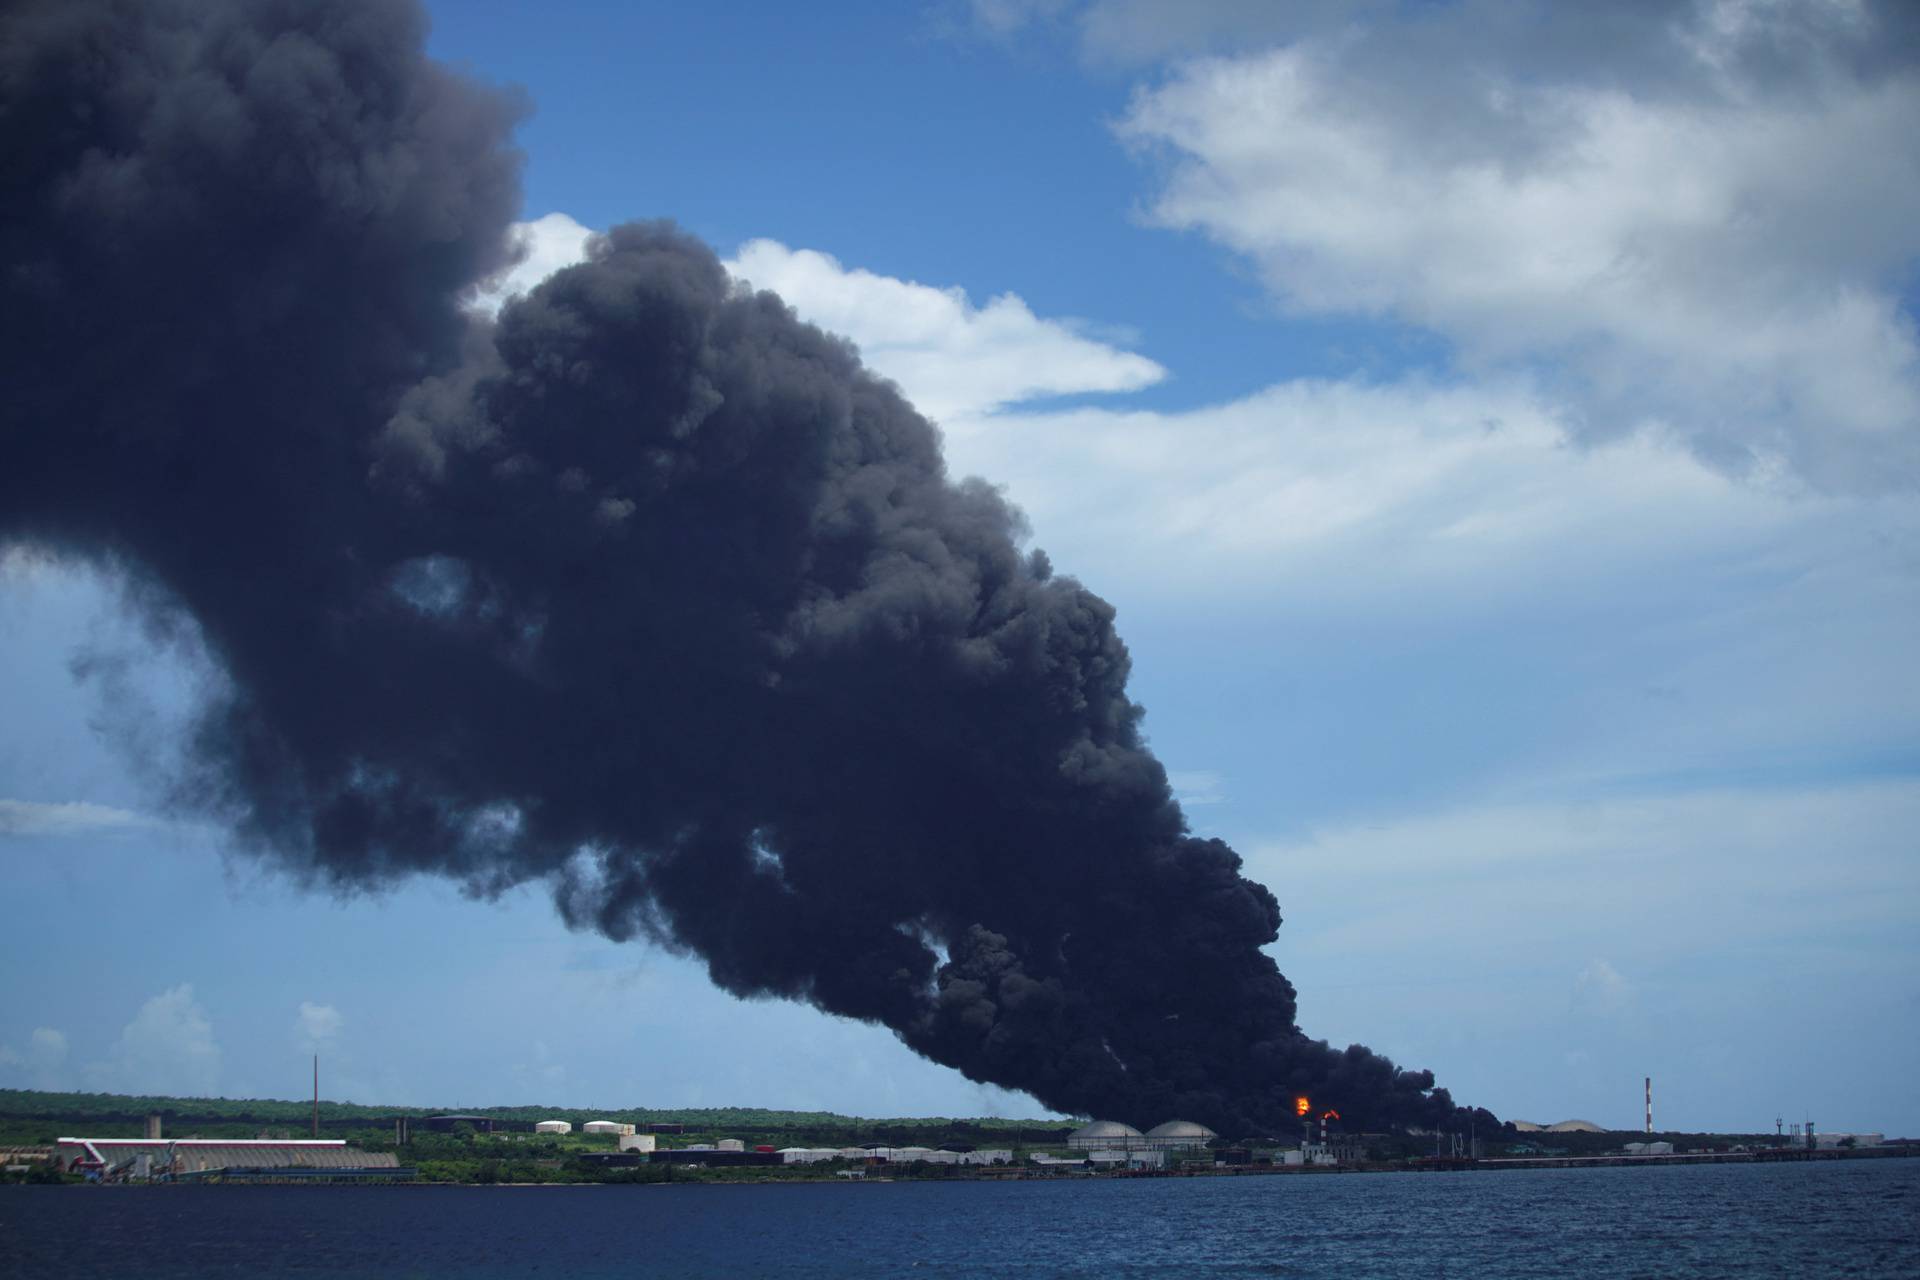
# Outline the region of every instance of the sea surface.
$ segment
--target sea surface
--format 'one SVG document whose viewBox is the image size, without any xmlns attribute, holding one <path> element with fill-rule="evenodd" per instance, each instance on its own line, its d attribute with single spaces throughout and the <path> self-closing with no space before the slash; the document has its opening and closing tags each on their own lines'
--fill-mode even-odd
<svg viewBox="0 0 1920 1280">
<path fill-rule="evenodd" d="M 726 1276 L 775 1273 L 797 1276 L 939 1275 L 1092 1276 L 1124 1271 L 1343 1277 L 1920 1276 L 1920 1158 L 1761 1166 L 1735 1165 L 1376 1175 L 1323 1175 L 1000 1183 L 868 1183 L 602 1187 L 0 1187 L 0 1274 L 43 1276 Z"/>
</svg>

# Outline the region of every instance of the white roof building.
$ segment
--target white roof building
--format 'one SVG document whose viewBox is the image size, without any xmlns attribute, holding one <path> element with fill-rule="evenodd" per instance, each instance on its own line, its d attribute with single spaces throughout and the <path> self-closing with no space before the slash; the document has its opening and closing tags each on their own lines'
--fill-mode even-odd
<svg viewBox="0 0 1920 1280">
<path fill-rule="evenodd" d="M 345 1140 L 155 1139 L 59 1137 L 52 1157 L 55 1166 L 66 1172 L 137 1170 L 140 1176 L 186 1176 L 217 1172 L 229 1168 L 326 1170 L 396 1168 L 399 1162 L 393 1153 L 371 1153 L 351 1147 Z"/>
</svg>

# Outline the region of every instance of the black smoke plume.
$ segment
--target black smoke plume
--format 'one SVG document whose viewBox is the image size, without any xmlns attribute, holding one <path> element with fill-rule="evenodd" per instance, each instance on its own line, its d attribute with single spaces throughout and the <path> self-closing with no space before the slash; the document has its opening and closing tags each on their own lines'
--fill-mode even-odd
<svg viewBox="0 0 1920 1280">
<path fill-rule="evenodd" d="M 570 923 L 699 955 L 728 992 L 790 998 L 888 1026 L 915 1051 L 1058 1108 L 1148 1124 L 1179 1114 L 1231 1133 L 1291 1129 L 1292 1095 L 1304 1091 L 1361 1126 L 1445 1121 L 1446 1092 L 1358 1046 L 1338 1053 L 1296 1029 L 1294 991 L 1265 953 L 1281 915 L 1226 844 L 1192 837 L 1143 736 L 1110 606 L 1021 546 L 1021 520 L 986 484 L 947 477 L 936 431 L 841 341 L 801 322 L 775 297 L 733 285 L 709 250 L 665 224 L 625 225 L 491 324 L 461 307 L 474 283 L 510 264 L 507 229 L 518 208 L 517 102 L 425 59 L 422 14 L 405 0 L 44 0 L 10 5 L 0 24 L 0 264 L 3 268 L 0 539 L 123 570 L 151 618 L 191 618 L 223 673 L 182 750 L 175 795 L 311 883 L 351 890 L 426 871 L 487 891 L 544 880 Z"/>
</svg>

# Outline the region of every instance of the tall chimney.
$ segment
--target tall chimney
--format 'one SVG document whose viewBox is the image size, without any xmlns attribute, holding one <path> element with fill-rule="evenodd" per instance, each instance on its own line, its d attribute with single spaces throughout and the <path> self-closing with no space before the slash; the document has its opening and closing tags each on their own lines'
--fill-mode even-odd
<svg viewBox="0 0 1920 1280">
<path fill-rule="evenodd" d="M 317 1055 L 316 1053 L 313 1060 L 314 1084 L 312 1124 L 312 1138 L 319 1139 L 318 1092 L 318 1078 Z"/>
<path fill-rule="evenodd" d="M 1648 1136 L 1654 1133 L 1653 1121 L 1653 1110 L 1651 1094 L 1651 1079 L 1649 1075 L 1645 1080 L 1645 1132 Z"/>
<path fill-rule="evenodd" d="M 145 1121 L 145 1138 L 149 1140 L 158 1140 L 162 1138 L 162 1117 L 160 1113 L 156 1112 L 147 1115 Z"/>
</svg>

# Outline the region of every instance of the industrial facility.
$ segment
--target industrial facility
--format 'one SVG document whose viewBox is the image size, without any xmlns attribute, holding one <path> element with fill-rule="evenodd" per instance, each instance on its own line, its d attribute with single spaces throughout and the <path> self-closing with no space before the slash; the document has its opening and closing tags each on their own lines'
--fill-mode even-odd
<svg viewBox="0 0 1920 1280">
<path fill-rule="evenodd" d="M 1591 1121 L 1580 1119 L 1570 1119 L 1547 1125 L 1521 1120 L 1515 1120 L 1511 1122 L 1514 1129 L 1520 1132 L 1547 1133 L 1603 1133 L 1608 1131 Z"/>
<path fill-rule="evenodd" d="M 862 1147 L 825 1148 L 784 1148 L 774 1152 L 784 1164 L 808 1164 L 839 1160 L 871 1162 L 944 1164 L 968 1166 L 983 1166 L 1012 1163 L 1014 1153 L 1009 1149 L 997 1149 L 962 1151 L 915 1146 L 897 1147 L 874 1145 Z"/>
<path fill-rule="evenodd" d="M 104 1181 L 217 1179 L 231 1181 L 403 1181 L 412 1179 L 414 1170 L 401 1167 L 393 1154 L 362 1151 L 341 1140 L 266 1140 L 61 1137 L 56 1142 L 53 1159 L 59 1171 L 86 1175 Z"/>
<path fill-rule="evenodd" d="M 1218 1135 L 1203 1125 L 1183 1120 L 1169 1120 L 1144 1133 L 1124 1123 L 1110 1120 L 1095 1120 L 1069 1133 L 1066 1144 L 1070 1150 L 1094 1153 L 1114 1151 L 1164 1151 L 1205 1149 Z"/>
</svg>

